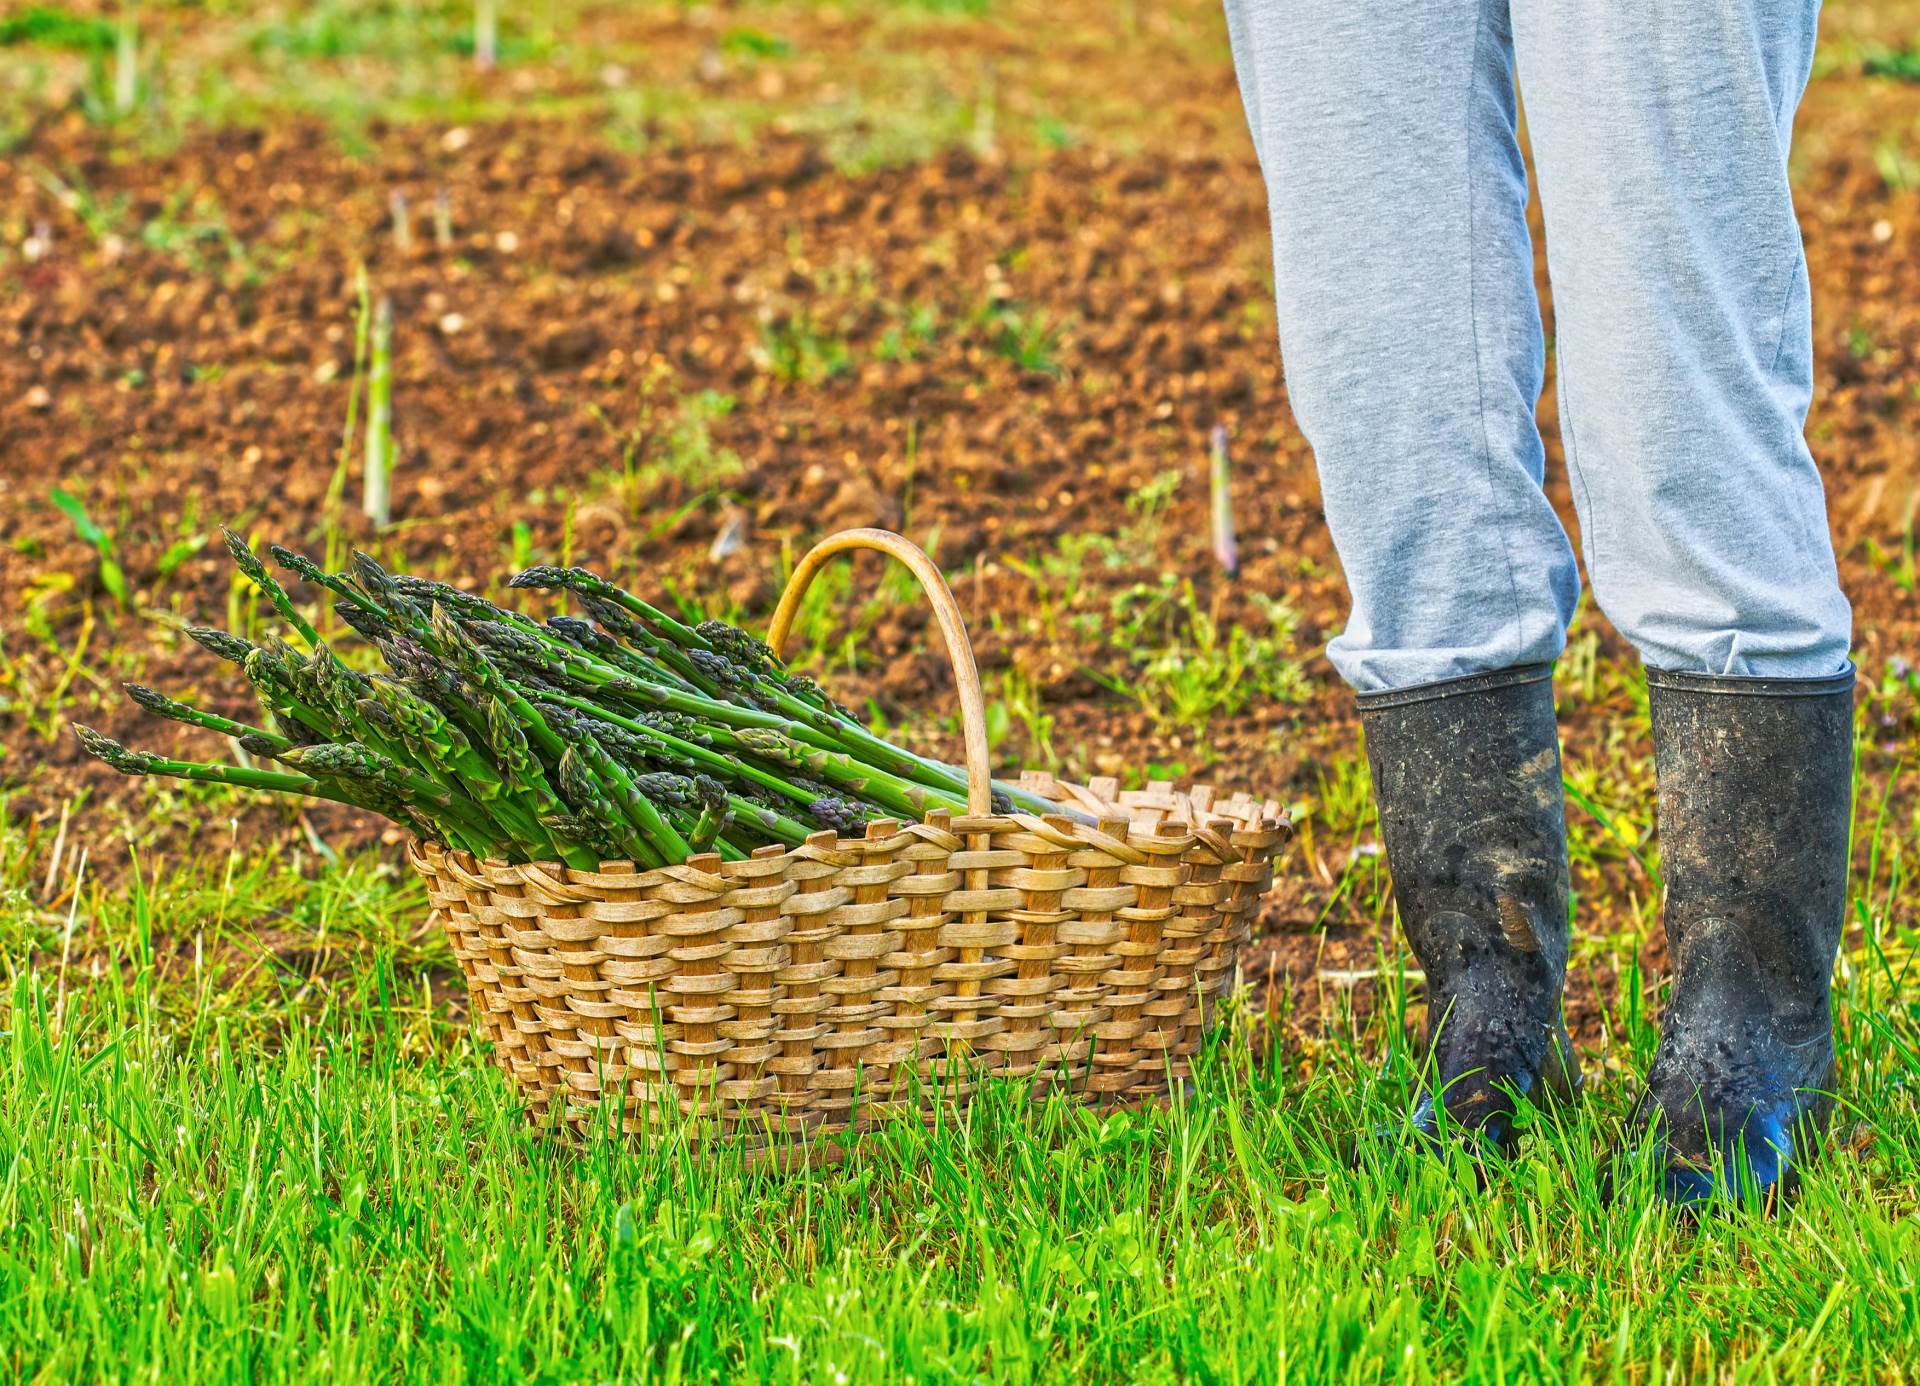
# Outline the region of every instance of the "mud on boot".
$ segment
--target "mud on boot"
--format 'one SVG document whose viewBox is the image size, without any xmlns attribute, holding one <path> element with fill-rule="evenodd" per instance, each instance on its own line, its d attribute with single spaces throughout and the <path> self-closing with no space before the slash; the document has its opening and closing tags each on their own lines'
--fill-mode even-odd
<svg viewBox="0 0 1920 1386">
<path fill-rule="evenodd" d="M 1514 1144 L 1514 1093 L 1540 1106 L 1575 1095 L 1579 1081 L 1560 1012 L 1568 943 L 1568 875 L 1561 771 L 1550 666 L 1539 665 L 1362 696 L 1358 700 L 1398 912 L 1407 937 L 1426 974 L 1428 1073 L 1411 1121 L 1416 1132 L 1431 1138 L 1446 1123 L 1497 1151 Z"/>
<path fill-rule="evenodd" d="M 1844 919 L 1851 805 L 1853 669 L 1822 679 L 1772 679 L 1647 672 L 1659 794 L 1659 825 L 1672 986 L 1658 1050 L 1635 1116 L 1643 1140 L 1651 1127 L 1663 1195 L 1677 1204 L 1696 1205 L 1721 1197 L 1789 1195 L 1830 1114 L 1834 1057 L 1829 985 Z"/>
</svg>

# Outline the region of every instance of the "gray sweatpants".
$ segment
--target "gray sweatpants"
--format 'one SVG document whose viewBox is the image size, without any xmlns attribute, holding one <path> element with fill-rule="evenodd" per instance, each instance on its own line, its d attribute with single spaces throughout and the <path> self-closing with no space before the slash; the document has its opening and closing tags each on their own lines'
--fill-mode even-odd
<svg viewBox="0 0 1920 1386">
<path fill-rule="evenodd" d="M 1351 618 L 1328 652 L 1344 678 L 1367 692 L 1549 660 L 1561 651 L 1580 582 L 1567 538 L 1542 491 L 1543 453 L 1533 411 L 1543 383 L 1544 347 L 1525 212 L 1526 176 L 1517 142 L 1515 66 L 1541 182 L 1554 301 L 1561 423 L 1589 573 L 1599 605 L 1653 668 L 1794 678 L 1842 669 L 1852 632 L 1826 525 L 1822 485 L 1802 433 L 1812 385 L 1810 291 L 1786 173 L 1791 123 L 1812 63 L 1818 0 L 1225 0 L 1234 58 L 1269 197 L 1280 343 L 1292 407 L 1317 459 L 1328 522 L 1352 592 Z"/>
</svg>

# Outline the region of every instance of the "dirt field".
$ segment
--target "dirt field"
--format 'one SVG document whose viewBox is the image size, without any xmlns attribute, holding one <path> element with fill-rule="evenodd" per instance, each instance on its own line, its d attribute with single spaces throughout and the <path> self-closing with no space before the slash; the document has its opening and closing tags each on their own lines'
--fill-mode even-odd
<svg viewBox="0 0 1920 1386">
<path fill-rule="evenodd" d="M 999 6 L 990 20 L 905 6 L 882 22 L 814 6 L 583 7 L 565 44 L 528 33 L 524 55 L 482 78 L 458 69 L 435 100 L 339 109 L 357 87 L 390 100 L 391 60 L 371 47 L 306 55 L 315 81 L 291 95 L 278 48 L 219 6 L 168 12 L 163 33 L 188 93 L 237 51 L 255 57 L 219 107 L 129 128 L 90 116 L 85 70 L 55 54 L 34 74 L 3 50 L 10 89 L 33 98 L 0 163 L 0 776 L 32 853 L 47 852 L 65 810 L 107 874 L 120 869 L 122 828 L 165 855 L 226 849 L 230 807 L 120 782 L 81 756 L 63 728 L 76 718 L 153 747 L 217 748 L 142 718 L 117 697 L 122 678 L 243 705 L 235 685 L 163 620 L 244 621 L 215 525 L 315 550 L 340 542 L 471 585 L 556 557 L 762 620 L 794 554 L 828 528 L 882 523 L 923 541 L 953 576 L 1003 708 L 1002 761 L 1058 762 L 1068 774 L 1158 772 L 1267 789 L 1295 803 L 1304 825 L 1252 972 L 1292 983 L 1298 1017 L 1336 1015 L 1378 957 L 1386 908 L 1347 698 L 1321 654 L 1345 607 L 1307 450 L 1288 413 L 1268 296 L 1263 200 L 1213 6 Z M 1794 164 L 1815 291 L 1819 394 L 1810 428 L 1857 617 L 1866 709 L 1862 803 L 1914 837 L 1910 759 L 1920 718 L 1909 662 L 1920 650 L 1913 549 L 1920 437 L 1920 85 L 1868 71 L 1915 26 L 1913 7 L 1833 3 Z M 1583 1037 L 1597 1040 L 1626 956 L 1661 957 L 1649 930 L 1651 777 L 1626 646 L 1589 610 L 1562 671 L 1569 772 L 1594 811 L 1575 810 L 1577 884 L 1588 937 L 1573 991 Z M 841 610 L 811 623 L 821 676 L 892 724 L 924 718 L 937 745 L 951 704 L 920 613 L 864 565 Z M 358 438 L 342 500 L 328 503 L 354 383 L 359 270 L 394 312 L 395 524 L 377 533 L 357 511 Z M 1206 435 L 1229 429 L 1243 568 L 1224 575 L 1207 539 Z M 241 834 L 309 852 L 308 823 L 267 805 L 243 810 Z M 52 494 L 79 499 L 124 576 L 124 597 Z M 373 830 L 350 815 L 315 812 L 309 825 L 337 849 Z M 1556 497 L 1569 523 L 1551 393 L 1542 406 Z"/>
</svg>

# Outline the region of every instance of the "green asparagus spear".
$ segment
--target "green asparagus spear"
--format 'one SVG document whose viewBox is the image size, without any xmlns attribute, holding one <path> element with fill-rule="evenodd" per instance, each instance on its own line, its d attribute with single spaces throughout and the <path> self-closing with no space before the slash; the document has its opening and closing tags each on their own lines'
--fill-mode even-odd
<svg viewBox="0 0 1920 1386">
<path fill-rule="evenodd" d="M 297 608 L 284 588 L 269 572 L 240 535 L 224 527 L 221 531 L 227 548 L 241 572 L 264 594 L 279 613 L 302 637 L 311 649 L 322 643 L 315 629 Z"/>
<path fill-rule="evenodd" d="M 292 744 L 290 740 L 270 731 L 193 707 L 143 685 L 127 683 L 122 686 L 133 701 L 148 712 L 167 719 L 201 727 L 238 739 L 254 736 L 268 738 L 271 743 L 281 747 Z"/>
</svg>

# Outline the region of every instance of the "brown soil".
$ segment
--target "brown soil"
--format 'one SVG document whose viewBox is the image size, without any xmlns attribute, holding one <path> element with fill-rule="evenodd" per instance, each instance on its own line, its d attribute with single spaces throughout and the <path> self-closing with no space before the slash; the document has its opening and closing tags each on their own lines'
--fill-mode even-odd
<svg viewBox="0 0 1920 1386">
<path fill-rule="evenodd" d="M 85 789 L 77 821 L 101 857 L 130 789 L 45 729 L 73 716 L 154 747 L 213 748 L 138 717 L 113 683 L 130 676 L 243 712 L 232 681 L 180 637 L 117 611 L 49 488 L 65 486 L 112 532 L 138 607 L 225 624 L 231 570 L 216 540 L 162 575 L 169 549 L 222 523 L 300 547 L 320 544 L 352 372 L 356 263 L 395 309 L 396 527 L 376 537 L 350 504 L 341 520 L 348 541 L 464 583 L 498 582 L 514 565 L 515 524 L 540 558 L 563 553 L 651 588 L 664 579 L 764 615 L 784 559 L 825 529 L 886 524 L 933 544 L 958 583 L 990 675 L 1015 668 L 1039 684 L 1069 771 L 1104 773 L 1151 761 L 1303 801 L 1356 742 L 1347 701 L 1318 651 L 1344 607 L 1307 450 L 1287 411 L 1266 295 L 1262 188 L 1217 69 L 1207 120 L 1188 112 L 1182 140 L 1129 155 L 1092 150 L 984 158 L 962 153 L 865 174 L 839 173 L 812 140 L 769 132 L 750 145 L 617 150 L 563 118 L 371 131 L 372 151 L 353 155 L 316 123 L 193 135 L 168 155 L 134 158 L 74 113 L 50 117 L 0 162 L 9 253 L 0 258 L 0 678 L 0 780 L 17 787 L 9 812 L 44 826 Z M 1920 648 L 1920 613 L 1885 561 L 1911 533 L 1920 462 L 1920 190 L 1891 191 L 1873 161 L 1878 131 L 1917 119 L 1920 89 L 1842 75 L 1817 82 L 1803 119 L 1800 206 L 1815 281 L 1820 394 L 1812 422 L 1869 677 Z M 1010 567 L 1077 533 L 1126 531 L 1129 498 L 1168 469 L 1187 475 L 1147 550 L 1079 579 L 1102 598 L 1166 571 L 1192 577 L 1201 606 L 1258 625 L 1253 593 L 1281 596 L 1295 608 L 1313 694 L 1304 706 L 1257 706 L 1214 728 L 1204 748 L 1100 685 L 1119 652 L 1042 617 L 1032 581 Z M 1286 862 L 1252 974 L 1293 981 L 1295 1016 L 1324 1016 L 1376 961 L 1378 923 L 1336 892 L 1349 846 L 1324 835 Z M 947 692 L 918 610 L 888 611 L 863 632 L 860 669 L 832 671 L 837 691 L 900 718 L 945 716 Z M 735 397 L 713 438 L 746 464 L 715 499 L 674 478 L 615 487 L 627 429 L 656 442 L 677 400 L 705 389 Z M 1243 571 L 1227 580 L 1208 556 L 1203 439 L 1216 422 L 1233 430 Z M 47 169 L 138 229 L 183 196 L 216 198 L 232 238 L 89 231 L 85 208 L 48 186 Z M 1626 690 L 1575 706 L 1565 732 L 1571 762 L 1630 768 L 1645 751 L 1625 737 Z M 1617 851 L 1578 883 L 1602 926 L 1644 882 Z M 995 348 L 1010 319 L 1057 331 L 1054 372 L 1023 368 Z M 809 342 L 847 366 L 824 379 L 781 379 L 767 344 Z M 1869 760 L 1882 779 L 1915 733 L 1910 695 Z M 298 840 L 289 815 L 261 806 L 243 820 L 246 832 Z M 396 248 L 388 207 L 399 190 L 418 214 L 410 249 Z M 318 813 L 312 821 L 335 843 L 373 830 L 348 816 Z M 1591 1035 L 1608 985 L 1576 985 L 1575 1009 Z M 437 245 L 427 213 L 443 189 L 452 210 L 454 243 Z M 744 519 L 746 543 L 717 561 L 708 554 L 729 517 Z M 1602 656 L 1624 662 L 1626 647 L 1596 619 Z M 189 822 L 159 835 L 176 851 L 200 840 Z M 916 341 L 913 310 L 933 309 L 938 329 Z M 1006 756 L 1029 749 L 1017 724 Z"/>
</svg>

